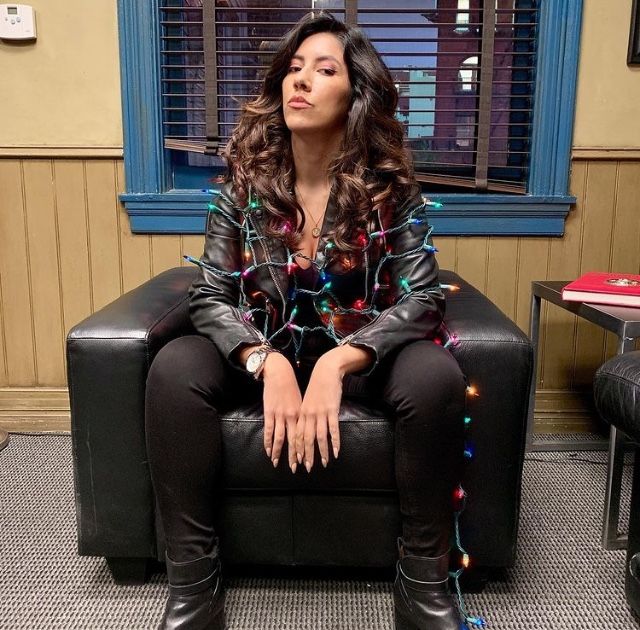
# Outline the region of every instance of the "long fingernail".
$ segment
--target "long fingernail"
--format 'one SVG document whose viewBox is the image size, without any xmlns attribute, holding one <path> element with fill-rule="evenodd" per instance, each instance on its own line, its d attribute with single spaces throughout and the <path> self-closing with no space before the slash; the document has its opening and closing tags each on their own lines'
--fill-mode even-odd
<svg viewBox="0 0 640 630">
<path fill-rule="evenodd" d="M 271 457 L 272 450 L 269 446 L 266 450 L 266 452 L 269 458 Z"/>
<path fill-rule="evenodd" d="M 295 474 L 297 468 L 297 464 L 295 461 L 291 466 L 292 473 Z"/>
<path fill-rule="evenodd" d="M 327 468 L 327 461 L 324 457 L 321 459 L 323 467 Z"/>
<path fill-rule="evenodd" d="M 305 466 L 307 470 L 308 473 L 310 473 L 311 467 L 310 463 L 307 461 L 305 461 Z"/>
<path fill-rule="evenodd" d="M 297 453 L 297 459 L 299 464 L 302 464 L 302 455 L 301 453 Z"/>
<path fill-rule="evenodd" d="M 278 464 L 279 460 L 278 458 L 277 458 L 273 460 L 273 464 L 274 468 L 276 468 Z"/>
<path fill-rule="evenodd" d="M 338 451 L 337 447 L 334 447 L 333 450 L 334 456 L 337 460 L 338 456 Z"/>
</svg>

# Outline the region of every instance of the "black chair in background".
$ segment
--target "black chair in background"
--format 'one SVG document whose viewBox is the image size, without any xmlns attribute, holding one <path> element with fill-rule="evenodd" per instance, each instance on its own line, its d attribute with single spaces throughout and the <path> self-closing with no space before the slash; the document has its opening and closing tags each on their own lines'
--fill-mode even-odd
<svg viewBox="0 0 640 630">
<path fill-rule="evenodd" d="M 637 614 L 640 615 L 640 436 L 640 350 L 618 355 L 604 363 L 597 371 L 594 378 L 594 395 L 596 407 L 602 418 L 623 432 L 635 443 L 633 479 L 629 524 L 625 576 L 625 590 L 628 602 Z"/>
</svg>

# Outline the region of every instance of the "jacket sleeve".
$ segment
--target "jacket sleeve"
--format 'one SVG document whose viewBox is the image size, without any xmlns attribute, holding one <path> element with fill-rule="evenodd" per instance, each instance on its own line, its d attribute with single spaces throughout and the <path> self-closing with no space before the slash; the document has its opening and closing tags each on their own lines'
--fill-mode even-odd
<svg viewBox="0 0 640 630">
<path fill-rule="evenodd" d="M 388 229 L 387 244 L 390 248 L 390 254 L 382 263 L 389 281 L 389 286 L 385 289 L 390 305 L 367 324 L 341 340 L 339 345 L 348 344 L 373 350 L 374 362 L 358 374 L 367 375 L 372 373 L 383 358 L 393 350 L 410 342 L 434 336 L 442 321 L 445 310 L 445 299 L 438 280 L 438 265 L 433 254 L 428 247 L 432 247 L 431 230 L 425 215 L 426 205 L 420 194 L 416 193 L 396 210 L 392 225 Z"/>
<path fill-rule="evenodd" d="M 242 310 L 238 307 L 240 292 L 241 249 L 242 245 L 241 232 L 241 211 L 236 208 L 230 196 L 229 186 L 225 185 L 220 193 L 211 202 L 207 222 L 204 252 L 198 267 L 198 272 L 189 289 L 189 311 L 192 322 L 197 332 L 209 338 L 235 368 L 244 369 L 237 361 L 237 355 L 233 355 L 234 351 L 244 345 L 262 344 L 270 345 L 263 334 L 253 325 L 244 319 Z"/>
</svg>

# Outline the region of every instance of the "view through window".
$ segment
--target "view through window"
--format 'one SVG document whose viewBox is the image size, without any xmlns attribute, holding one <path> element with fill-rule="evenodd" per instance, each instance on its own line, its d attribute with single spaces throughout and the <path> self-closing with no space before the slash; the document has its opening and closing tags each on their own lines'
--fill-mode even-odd
<svg viewBox="0 0 640 630">
<path fill-rule="evenodd" d="M 495 6 L 480 0 L 402 0 L 394 4 L 384 0 L 357 0 L 357 24 L 368 34 L 392 73 L 399 95 L 397 117 L 404 124 L 407 146 L 412 150 L 417 178 L 442 191 L 475 190 L 526 193 L 535 77 L 537 0 L 494 0 Z M 175 188 L 202 188 L 213 172 L 224 173 L 222 158 L 205 154 L 207 98 L 216 98 L 219 140 L 223 146 L 235 126 L 241 103 L 256 94 L 276 43 L 306 12 L 325 10 L 344 21 L 347 7 L 344 0 L 217 0 L 210 24 L 205 23 L 204 0 L 165 0 L 160 10 L 163 122 L 165 145 L 171 152 Z M 205 57 L 205 29 L 213 29 L 215 50 L 214 56 Z M 215 83 L 205 81 L 205 58 L 215 59 Z"/>
</svg>

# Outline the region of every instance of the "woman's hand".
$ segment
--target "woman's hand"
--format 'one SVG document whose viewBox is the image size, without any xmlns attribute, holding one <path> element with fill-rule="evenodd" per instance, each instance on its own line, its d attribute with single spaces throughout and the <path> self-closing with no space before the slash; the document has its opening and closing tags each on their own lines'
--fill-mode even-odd
<svg viewBox="0 0 640 630">
<path fill-rule="evenodd" d="M 337 459 L 340 446 L 339 423 L 338 419 L 342 393 L 342 382 L 343 370 L 330 351 L 317 360 L 310 378 L 300 410 L 298 419 L 295 445 L 299 461 L 304 461 L 306 469 L 309 473 L 314 463 L 314 442 L 317 436 L 323 467 L 327 466 L 329 459 L 328 434 L 330 434 L 334 455 Z"/>
<path fill-rule="evenodd" d="M 267 355 L 263 369 L 262 376 L 264 383 L 263 399 L 264 413 L 264 447 L 274 466 L 277 467 L 285 435 L 287 436 L 289 466 L 294 474 L 297 466 L 295 447 L 296 429 L 302 398 L 293 368 L 288 360 L 282 354 L 273 352 Z"/>
</svg>

